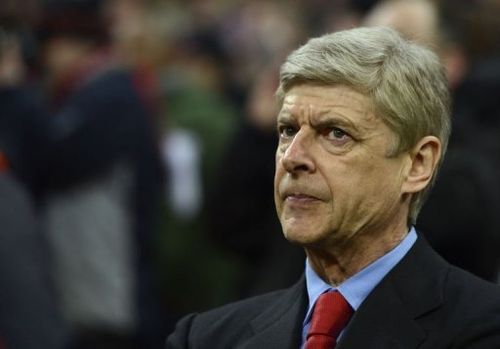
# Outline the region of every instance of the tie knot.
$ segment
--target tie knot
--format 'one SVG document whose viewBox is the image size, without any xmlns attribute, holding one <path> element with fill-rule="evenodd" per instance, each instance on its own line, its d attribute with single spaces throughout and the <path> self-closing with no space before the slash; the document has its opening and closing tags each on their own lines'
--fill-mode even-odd
<svg viewBox="0 0 500 349">
<path fill-rule="evenodd" d="M 332 342 L 335 343 L 336 339 L 342 330 L 347 324 L 353 312 L 353 310 L 349 304 L 341 294 L 337 291 L 327 292 L 321 295 L 316 302 L 312 316 L 311 325 L 307 337 L 307 342 L 317 336 L 321 337 L 325 336 L 331 338 Z"/>
</svg>

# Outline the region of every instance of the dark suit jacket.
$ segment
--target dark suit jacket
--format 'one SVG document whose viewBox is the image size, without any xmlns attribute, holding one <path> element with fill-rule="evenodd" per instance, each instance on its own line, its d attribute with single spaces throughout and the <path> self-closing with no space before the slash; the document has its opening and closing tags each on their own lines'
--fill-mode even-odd
<svg viewBox="0 0 500 349">
<path fill-rule="evenodd" d="M 434 252 L 423 238 L 419 237 L 413 247 L 401 261 L 380 283 L 366 299 L 355 313 L 336 349 L 354 348 L 359 349 L 378 348 L 382 349 L 399 348 L 403 349 L 422 348 L 434 349 L 445 348 L 500 348 L 500 288 L 450 265 Z M 200 314 L 190 314 L 179 322 L 175 331 L 167 340 L 167 348 L 300 348 L 302 323 L 307 305 L 307 296 L 304 277 L 297 284 L 288 289 L 245 300 Z"/>
</svg>

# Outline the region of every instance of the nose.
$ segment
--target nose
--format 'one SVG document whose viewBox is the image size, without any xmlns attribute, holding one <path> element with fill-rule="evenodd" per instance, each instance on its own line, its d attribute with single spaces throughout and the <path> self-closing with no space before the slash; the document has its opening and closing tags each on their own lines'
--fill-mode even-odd
<svg viewBox="0 0 500 349">
<path fill-rule="evenodd" d="M 315 168 L 315 164 L 312 152 L 311 151 L 311 145 L 312 140 L 304 133 L 298 132 L 288 145 L 285 150 L 282 156 L 281 160 L 282 164 L 286 171 L 290 173 L 307 172 L 314 172 Z"/>
</svg>

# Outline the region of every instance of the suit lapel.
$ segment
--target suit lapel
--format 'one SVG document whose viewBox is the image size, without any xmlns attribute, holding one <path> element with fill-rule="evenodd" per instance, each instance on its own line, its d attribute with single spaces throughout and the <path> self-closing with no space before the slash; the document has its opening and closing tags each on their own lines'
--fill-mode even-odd
<svg viewBox="0 0 500 349">
<path fill-rule="evenodd" d="M 362 348 L 394 348 L 409 349 L 416 348 L 425 338 L 426 334 L 418 323 L 418 317 L 437 308 L 443 303 L 443 295 L 444 281 L 448 266 L 427 244 L 420 235 L 414 246 L 402 260 L 381 282 L 366 299 L 355 314 L 339 344 L 337 349 Z"/>
<path fill-rule="evenodd" d="M 355 314 L 349 326 L 337 347 L 339 349 L 358 348 L 383 349 L 395 348 L 408 349 L 416 348 L 420 342 L 424 339 L 425 335 L 415 321 L 406 311 L 397 294 L 391 286 L 384 285 L 381 289 L 377 289 L 376 293 L 369 296 Z"/>
<path fill-rule="evenodd" d="M 254 348 L 299 348 L 301 343 L 302 323 L 306 311 L 307 301 L 305 281 L 303 276 L 299 282 L 287 291 L 279 300 L 251 322 L 251 325 L 255 335 L 248 340 L 242 347 L 247 349 Z"/>
</svg>

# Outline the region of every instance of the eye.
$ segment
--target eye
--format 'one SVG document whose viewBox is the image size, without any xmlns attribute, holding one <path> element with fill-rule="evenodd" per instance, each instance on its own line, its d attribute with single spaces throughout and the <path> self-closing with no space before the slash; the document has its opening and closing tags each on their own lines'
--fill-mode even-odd
<svg viewBox="0 0 500 349">
<path fill-rule="evenodd" d="M 293 138 L 296 133 L 297 133 L 297 129 L 295 127 L 288 125 L 281 125 L 278 127 L 278 131 L 280 138 L 286 138 L 284 139 Z"/>
<path fill-rule="evenodd" d="M 345 131 L 337 127 L 327 127 L 321 132 L 324 137 L 330 142 L 335 143 L 333 144 L 342 146 L 349 142 L 349 141 L 353 139 L 350 134 L 349 134 Z"/>
<path fill-rule="evenodd" d="M 334 127 L 333 128 L 329 128 L 325 130 L 324 134 L 328 139 L 333 140 L 342 140 L 345 138 L 350 138 L 349 134 L 344 131 L 341 129 Z"/>
</svg>

